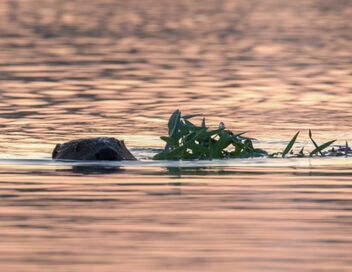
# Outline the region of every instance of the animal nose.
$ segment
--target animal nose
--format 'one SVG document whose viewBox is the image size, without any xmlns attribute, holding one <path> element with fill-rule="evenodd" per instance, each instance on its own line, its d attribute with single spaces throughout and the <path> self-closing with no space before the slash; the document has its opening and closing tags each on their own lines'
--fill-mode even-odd
<svg viewBox="0 0 352 272">
<path fill-rule="evenodd" d="M 108 160 L 112 161 L 114 160 L 118 160 L 118 153 L 114 150 L 110 148 L 104 148 L 100 150 L 95 154 L 95 158 L 98 160 Z"/>
</svg>

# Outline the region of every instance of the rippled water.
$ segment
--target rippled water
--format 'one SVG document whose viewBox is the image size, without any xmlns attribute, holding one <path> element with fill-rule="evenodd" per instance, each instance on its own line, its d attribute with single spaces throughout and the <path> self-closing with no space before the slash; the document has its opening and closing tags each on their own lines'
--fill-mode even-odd
<svg viewBox="0 0 352 272">
<path fill-rule="evenodd" d="M 257 138 L 257 145 L 273 151 L 281 150 L 297 129 L 303 130 L 297 146 L 308 144 L 307 129 L 311 127 L 318 142 L 337 138 L 342 145 L 346 139 L 352 142 L 351 120 L 352 82 L 352 1 L 305 0 L 291 1 L 170 0 L 116 1 L 2 0 L 0 7 L 0 271 L 63 271 L 320 271 L 351 271 L 352 263 L 352 211 L 352 158 L 296 159 L 257 159 L 202 162 L 155 162 L 147 159 L 162 144 L 158 136 L 165 134 L 167 118 L 177 108 L 186 113 L 204 113 L 212 126 L 224 121 L 227 127 L 236 131 L 248 131 L 248 135 Z M 56 143 L 77 138 L 103 135 L 122 138 L 141 161 L 101 163 L 56 162 L 50 160 L 50 153 Z"/>
</svg>

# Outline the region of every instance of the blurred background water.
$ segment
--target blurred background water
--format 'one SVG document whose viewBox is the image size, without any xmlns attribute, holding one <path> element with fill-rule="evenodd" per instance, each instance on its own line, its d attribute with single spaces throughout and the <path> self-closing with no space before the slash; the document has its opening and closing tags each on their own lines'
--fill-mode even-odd
<svg viewBox="0 0 352 272">
<path fill-rule="evenodd" d="M 257 138 L 259 146 L 274 151 L 281 150 L 299 128 L 303 132 L 298 145 L 308 144 L 307 129 L 312 128 L 318 142 L 334 139 L 351 141 L 352 61 L 352 2 L 348 0 L 248 1 L 235 0 L 123 1 L 2 0 L 0 6 L 0 271 L 7 271 L 244 271 L 350 271 L 352 256 L 351 252 L 351 158 L 304 160 L 237 160 L 205 162 L 176 162 L 154 163 L 147 161 L 132 163 L 93 165 L 68 164 L 50 161 L 50 153 L 56 143 L 82 137 L 112 136 L 124 139 L 139 159 L 147 158 L 154 148 L 163 146 L 158 136 L 165 134 L 167 120 L 172 111 L 178 108 L 184 113 L 204 113 L 210 125 L 216 126 L 221 120 L 233 131 L 248 131 L 248 135 Z"/>
</svg>

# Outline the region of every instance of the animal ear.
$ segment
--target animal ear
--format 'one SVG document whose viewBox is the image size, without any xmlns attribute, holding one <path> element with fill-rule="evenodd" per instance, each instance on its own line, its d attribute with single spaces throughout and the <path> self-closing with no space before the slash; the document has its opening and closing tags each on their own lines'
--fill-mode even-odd
<svg viewBox="0 0 352 272">
<path fill-rule="evenodd" d="M 114 139 L 118 146 L 121 147 L 121 142 L 124 142 L 116 139 Z"/>
<path fill-rule="evenodd" d="M 61 146 L 61 144 L 57 144 L 54 149 L 52 153 L 52 158 L 55 159 L 58 154 L 58 150 Z"/>
</svg>

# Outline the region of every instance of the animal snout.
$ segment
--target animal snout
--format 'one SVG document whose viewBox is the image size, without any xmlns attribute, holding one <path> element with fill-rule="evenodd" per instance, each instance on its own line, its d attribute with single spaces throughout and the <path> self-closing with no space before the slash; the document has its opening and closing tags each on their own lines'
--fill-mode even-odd
<svg viewBox="0 0 352 272">
<path fill-rule="evenodd" d="M 97 160 L 110 160 L 110 161 L 114 160 L 118 160 L 118 154 L 114 149 L 108 148 L 104 148 L 100 150 L 95 154 L 96 161 Z"/>
</svg>

